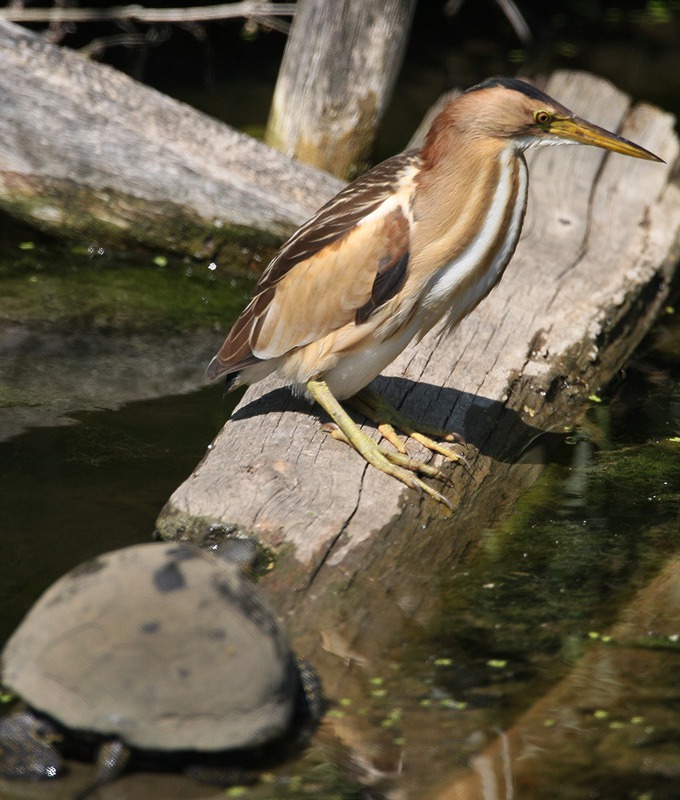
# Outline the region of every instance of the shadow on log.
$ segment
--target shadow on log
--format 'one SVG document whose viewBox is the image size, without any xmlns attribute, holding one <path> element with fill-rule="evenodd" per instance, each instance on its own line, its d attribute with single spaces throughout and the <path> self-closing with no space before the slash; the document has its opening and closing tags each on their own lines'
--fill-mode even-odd
<svg viewBox="0 0 680 800">
<path fill-rule="evenodd" d="M 671 116 L 644 103 L 631 108 L 629 99 L 606 82 L 585 74 L 561 72 L 552 76 L 545 89 L 577 113 L 642 144 L 668 161 L 666 165 L 629 160 L 591 148 L 546 148 L 531 157 L 529 210 L 520 246 L 502 282 L 448 339 L 433 333 L 404 352 L 378 381 L 387 398 L 407 414 L 461 433 L 470 445 L 469 468 L 454 467 L 453 514 L 366 465 L 355 453 L 319 432 L 319 415 L 269 380 L 250 389 L 194 474 L 171 496 L 157 523 L 164 538 L 202 539 L 213 525 L 249 533 L 277 552 L 277 566 L 262 580 L 303 653 L 315 660 L 330 698 L 364 696 L 366 670 L 383 658 L 411 626 L 424 626 L 436 610 L 436 593 L 427 589 L 476 550 L 483 529 L 501 517 L 542 470 L 527 451 L 541 437 L 576 423 L 588 405 L 587 397 L 612 378 L 647 331 L 665 302 L 678 257 L 680 237 L 680 191 L 671 179 L 679 150 Z M 370 761 L 372 749 L 364 739 L 359 748 Z"/>
</svg>

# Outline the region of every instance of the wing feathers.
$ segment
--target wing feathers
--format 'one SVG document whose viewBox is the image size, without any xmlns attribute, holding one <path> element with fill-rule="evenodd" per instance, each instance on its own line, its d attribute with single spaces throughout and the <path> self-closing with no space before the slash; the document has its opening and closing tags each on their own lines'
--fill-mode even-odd
<svg viewBox="0 0 680 800">
<path fill-rule="evenodd" d="M 408 250 L 401 254 L 397 260 L 393 261 L 382 270 L 378 271 L 372 287 L 370 300 L 357 310 L 355 316 L 356 325 L 366 322 L 374 311 L 398 293 L 406 278 L 409 255 Z"/>
<path fill-rule="evenodd" d="M 250 302 L 234 326 L 208 369 L 209 378 L 236 371 L 261 360 L 275 358 L 320 339 L 348 324 L 363 324 L 373 312 L 396 294 L 404 284 L 408 271 L 411 218 L 410 202 L 413 177 L 418 157 L 414 150 L 388 160 L 359 178 L 330 201 L 286 242 L 263 273 Z"/>
</svg>

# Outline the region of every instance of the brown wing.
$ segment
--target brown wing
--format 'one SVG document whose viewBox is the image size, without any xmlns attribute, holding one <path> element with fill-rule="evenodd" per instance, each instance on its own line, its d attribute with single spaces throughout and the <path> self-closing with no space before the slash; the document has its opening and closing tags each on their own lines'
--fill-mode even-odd
<svg viewBox="0 0 680 800">
<path fill-rule="evenodd" d="M 358 324 L 366 321 L 374 310 L 396 294 L 406 278 L 409 252 L 411 186 L 418 156 L 414 150 L 388 159 L 356 180 L 330 201 L 286 242 L 263 273 L 250 302 L 235 324 L 207 371 L 211 379 L 227 372 L 234 372 L 259 361 L 277 357 L 318 339 L 354 320 Z"/>
</svg>

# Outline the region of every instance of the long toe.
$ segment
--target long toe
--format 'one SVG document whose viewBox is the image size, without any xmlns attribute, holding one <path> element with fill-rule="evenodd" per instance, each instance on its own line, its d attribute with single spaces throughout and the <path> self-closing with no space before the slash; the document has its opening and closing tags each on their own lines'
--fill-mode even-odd
<svg viewBox="0 0 680 800">
<path fill-rule="evenodd" d="M 406 449 L 396 433 L 395 428 L 407 436 L 433 452 L 438 453 L 455 462 L 464 460 L 464 453 L 447 446 L 435 439 L 439 439 L 450 444 L 454 443 L 465 449 L 465 443 L 462 437 L 457 434 L 447 430 L 415 421 L 407 417 L 397 410 L 377 392 L 369 388 L 365 388 L 350 401 L 357 410 L 377 425 L 380 432 L 399 452 L 406 453 Z"/>
<path fill-rule="evenodd" d="M 423 482 L 415 473 L 418 472 L 447 482 L 448 476 L 440 470 L 411 458 L 406 453 L 386 451 L 373 439 L 358 427 L 330 391 L 324 380 L 312 380 L 307 383 L 307 388 L 310 394 L 324 409 L 331 417 L 332 423 L 323 426 L 334 438 L 344 442 L 357 451 L 368 463 L 412 488 L 425 493 L 447 506 L 451 508 L 449 501 L 437 491 Z"/>
<path fill-rule="evenodd" d="M 425 493 L 442 503 L 452 510 L 451 504 L 442 494 L 426 484 L 413 473 L 417 473 L 452 485 L 451 477 L 440 469 L 402 453 L 389 451 L 381 447 L 371 439 L 368 440 L 374 445 L 361 450 L 352 443 L 341 429 L 331 423 L 321 427 L 335 440 L 340 441 L 357 450 L 364 458 L 370 464 L 386 474 L 396 478 L 409 487 Z"/>
</svg>

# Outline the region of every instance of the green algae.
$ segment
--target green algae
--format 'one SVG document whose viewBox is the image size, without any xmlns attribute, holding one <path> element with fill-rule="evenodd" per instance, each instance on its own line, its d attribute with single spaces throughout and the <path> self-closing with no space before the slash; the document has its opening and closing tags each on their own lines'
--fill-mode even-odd
<svg viewBox="0 0 680 800">
<path fill-rule="evenodd" d="M 13 252 L 0 252 L 0 320 L 17 324 L 65 330 L 154 331 L 173 330 L 186 331 L 199 328 L 220 329 L 233 319 L 244 305 L 256 278 L 256 270 L 246 271 L 242 265 L 219 264 L 213 261 L 195 262 L 170 258 L 126 259 L 115 258 L 99 247 L 87 252 L 75 252 L 50 244 L 40 244 L 29 250 L 16 248 Z"/>
</svg>

